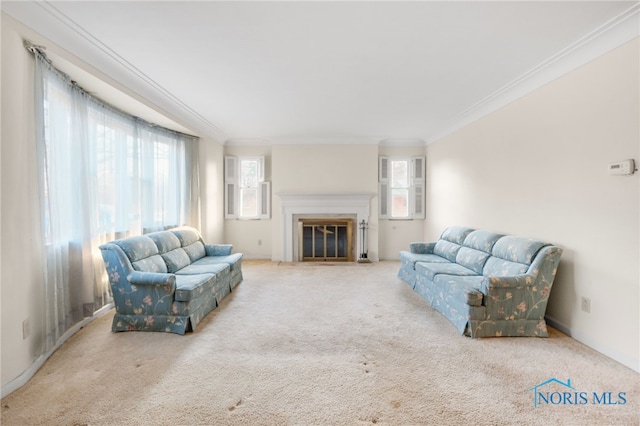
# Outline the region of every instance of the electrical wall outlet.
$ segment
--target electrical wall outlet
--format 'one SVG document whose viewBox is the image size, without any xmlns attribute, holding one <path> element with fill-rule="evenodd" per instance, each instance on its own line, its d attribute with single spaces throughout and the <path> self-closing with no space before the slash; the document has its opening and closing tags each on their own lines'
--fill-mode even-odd
<svg viewBox="0 0 640 426">
<path fill-rule="evenodd" d="M 258 240 L 258 246 L 262 246 L 262 240 Z"/>
<path fill-rule="evenodd" d="M 25 319 L 22 324 L 23 338 L 23 340 L 28 338 L 30 334 L 30 324 L 29 319 Z"/>
<path fill-rule="evenodd" d="M 590 313 L 590 304 L 591 302 L 589 298 L 583 296 L 582 298 L 581 296 L 581 307 L 582 311 L 587 312 L 585 313 Z"/>
</svg>

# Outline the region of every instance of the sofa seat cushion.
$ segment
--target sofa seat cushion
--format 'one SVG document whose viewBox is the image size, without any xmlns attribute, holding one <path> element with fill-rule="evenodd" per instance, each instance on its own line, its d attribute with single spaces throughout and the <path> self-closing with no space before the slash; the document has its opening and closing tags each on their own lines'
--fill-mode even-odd
<svg viewBox="0 0 640 426">
<path fill-rule="evenodd" d="M 483 294 L 481 291 L 481 284 L 484 278 L 481 276 L 455 276 L 443 274 L 438 274 L 434 280 L 434 284 L 445 292 L 451 297 L 457 300 L 463 299 L 470 306 L 482 306 Z"/>
<path fill-rule="evenodd" d="M 194 300 L 206 291 L 212 292 L 212 289 L 216 281 L 214 274 L 199 274 L 197 275 L 176 275 L 176 281 L 175 300 L 184 302 Z"/>
<path fill-rule="evenodd" d="M 430 280 L 434 281 L 435 276 L 440 274 L 464 276 L 474 276 L 478 275 L 476 272 L 461 265 L 454 263 L 432 263 L 418 262 L 416 265 L 416 273 L 422 274 Z"/>
<path fill-rule="evenodd" d="M 191 265 L 205 265 L 220 264 L 220 263 L 229 265 L 232 272 L 240 268 L 242 256 L 242 253 L 234 253 L 234 254 L 218 256 L 207 256 L 200 259 Z"/>
<path fill-rule="evenodd" d="M 176 271 L 176 275 L 189 275 L 208 274 L 212 274 L 216 275 L 220 277 L 225 275 L 230 272 L 230 266 L 225 263 L 200 263 L 196 262 L 185 267 L 178 271 Z"/>
<path fill-rule="evenodd" d="M 402 251 L 400 257 L 402 265 L 408 266 L 412 269 L 415 269 L 416 262 L 439 263 L 450 263 L 449 260 L 437 255 L 433 254 L 425 254 L 411 253 L 407 251 Z"/>
</svg>

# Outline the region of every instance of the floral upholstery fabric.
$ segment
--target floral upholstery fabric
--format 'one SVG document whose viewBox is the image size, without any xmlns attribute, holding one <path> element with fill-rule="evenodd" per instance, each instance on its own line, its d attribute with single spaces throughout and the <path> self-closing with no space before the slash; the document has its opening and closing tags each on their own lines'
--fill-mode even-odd
<svg viewBox="0 0 640 426">
<path fill-rule="evenodd" d="M 230 255 L 232 250 L 232 246 L 230 245 L 226 245 L 219 244 L 215 245 L 205 245 L 205 250 L 206 256 L 223 256 Z"/>
<path fill-rule="evenodd" d="M 410 243 L 410 253 L 421 254 L 433 254 L 433 250 L 435 246 L 435 242 L 433 243 L 429 243 L 414 242 Z"/>
<path fill-rule="evenodd" d="M 435 277 L 434 283 L 447 289 L 447 294 L 453 299 L 463 299 L 468 306 L 482 306 L 483 294 L 481 290 L 481 285 L 484 277 L 479 276 L 455 276 L 440 274 Z"/>
<path fill-rule="evenodd" d="M 160 273 L 167 273 L 167 266 L 165 262 L 161 256 L 157 255 L 153 255 L 133 262 L 132 263 L 133 268 L 138 271 L 142 271 Z"/>
<path fill-rule="evenodd" d="M 556 246 L 526 238 L 506 236 L 483 230 L 469 230 L 454 259 L 442 262 L 443 257 L 438 256 L 439 262 L 432 262 L 433 255 L 419 255 L 424 257 L 418 260 L 413 247 L 433 247 L 433 253 L 443 240 L 429 243 L 411 243 L 411 252 L 400 251 L 401 264 L 398 276 L 407 283 L 435 309 L 447 317 L 460 333 L 473 337 L 506 336 L 548 336 L 544 317 L 549 296 L 563 250 Z M 454 227 L 452 232 L 445 230 L 442 235 L 453 235 L 469 228 Z M 456 243 L 445 239 L 441 247 L 451 249 Z"/>
<path fill-rule="evenodd" d="M 525 264 L 530 264 L 540 249 L 547 244 L 527 238 L 522 238 L 511 236 L 506 236 L 497 241 L 493 248 L 492 253 L 495 256 L 503 259 Z"/>
<path fill-rule="evenodd" d="M 159 253 L 158 249 L 153 240 L 146 236 L 134 236 L 126 239 L 114 241 L 113 243 L 119 246 L 124 252 L 130 261 L 131 263 Z"/>
<path fill-rule="evenodd" d="M 435 245 L 434 250 L 434 254 L 443 257 L 451 262 L 455 262 L 456 257 L 459 250 L 460 250 L 461 246 L 455 243 L 450 242 L 446 240 L 439 240 Z"/>
<path fill-rule="evenodd" d="M 487 253 L 491 253 L 494 246 L 497 241 L 501 239 L 504 235 L 495 233 L 490 231 L 482 230 L 474 230 L 468 234 L 464 241 L 463 246 L 482 251 Z"/>
<path fill-rule="evenodd" d="M 186 302 L 201 296 L 203 292 L 207 291 L 211 292 L 214 287 L 216 280 L 216 276 L 212 274 L 199 274 L 197 275 L 176 275 L 176 283 L 175 300 Z"/>
<path fill-rule="evenodd" d="M 416 273 L 424 275 L 430 280 L 434 280 L 437 275 L 441 274 L 463 276 L 472 276 L 477 274 L 474 271 L 456 263 L 449 262 L 445 263 L 436 263 L 418 262 L 416 265 Z"/>
<path fill-rule="evenodd" d="M 181 248 L 177 248 L 160 255 L 166 264 L 167 272 L 173 273 L 187 266 L 191 263 L 191 258 L 187 255 L 186 251 Z"/>
<path fill-rule="evenodd" d="M 453 226 L 444 230 L 441 235 L 440 240 L 444 240 L 449 241 L 455 243 L 459 245 L 463 244 L 466 238 L 474 229 L 466 227 Z"/>
<path fill-rule="evenodd" d="M 149 238 L 154 242 L 160 254 L 166 253 L 170 251 L 181 247 L 180 240 L 171 232 L 162 231 L 145 234 Z"/>
<path fill-rule="evenodd" d="M 496 276 L 503 277 L 523 274 L 527 271 L 528 265 L 520 263 L 514 262 L 491 256 L 486 262 L 483 271 L 483 275 L 491 277 Z"/>
<path fill-rule="evenodd" d="M 466 247 L 462 247 L 458 252 L 455 262 L 460 265 L 472 270 L 477 274 L 481 274 L 483 270 L 485 264 L 490 255 L 483 251 L 472 248 Z"/>
<path fill-rule="evenodd" d="M 241 263 L 242 253 L 231 254 L 232 245 L 205 245 L 198 231 L 193 228 L 184 227 L 174 230 L 156 232 L 143 236 L 129 237 L 100 246 L 112 289 L 116 311 L 112 325 L 112 331 L 162 331 L 183 334 L 187 331 L 194 330 L 203 317 L 218 305 L 242 279 Z"/>
<path fill-rule="evenodd" d="M 182 247 L 183 249 L 189 257 L 190 261 L 193 262 L 197 261 L 197 260 L 206 256 L 204 245 L 201 241 L 196 241 L 196 242 L 186 245 Z"/>
</svg>

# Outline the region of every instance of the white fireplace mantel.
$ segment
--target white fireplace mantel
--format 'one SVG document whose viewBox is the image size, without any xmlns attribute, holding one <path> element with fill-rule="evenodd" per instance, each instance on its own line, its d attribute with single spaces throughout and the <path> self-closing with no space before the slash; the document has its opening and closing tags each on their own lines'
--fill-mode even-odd
<svg viewBox="0 0 640 426">
<path fill-rule="evenodd" d="M 281 200 L 282 211 L 283 215 L 284 249 L 284 260 L 288 262 L 294 261 L 294 229 L 296 225 L 294 222 L 294 215 L 355 215 L 357 218 L 357 223 L 368 222 L 370 213 L 370 201 L 375 193 L 352 193 L 330 194 L 286 193 L 277 193 Z M 357 240 L 357 253 L 361 253 L 362 249 L 359 234 Z"/>
</svg>

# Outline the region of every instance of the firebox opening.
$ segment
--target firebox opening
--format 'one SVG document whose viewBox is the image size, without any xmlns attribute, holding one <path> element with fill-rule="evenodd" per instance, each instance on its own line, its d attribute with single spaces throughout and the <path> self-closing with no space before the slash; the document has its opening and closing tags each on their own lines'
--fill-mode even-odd
<svg viewBox="0 0 640 426">
<path fill-rule="evenodd" d="M 354 220 L 349 218 L 301 218 L 298 223 L 299 249 L 299 260 L 307 262 L 329 262 L 354 261 Z"/>
</svg>

